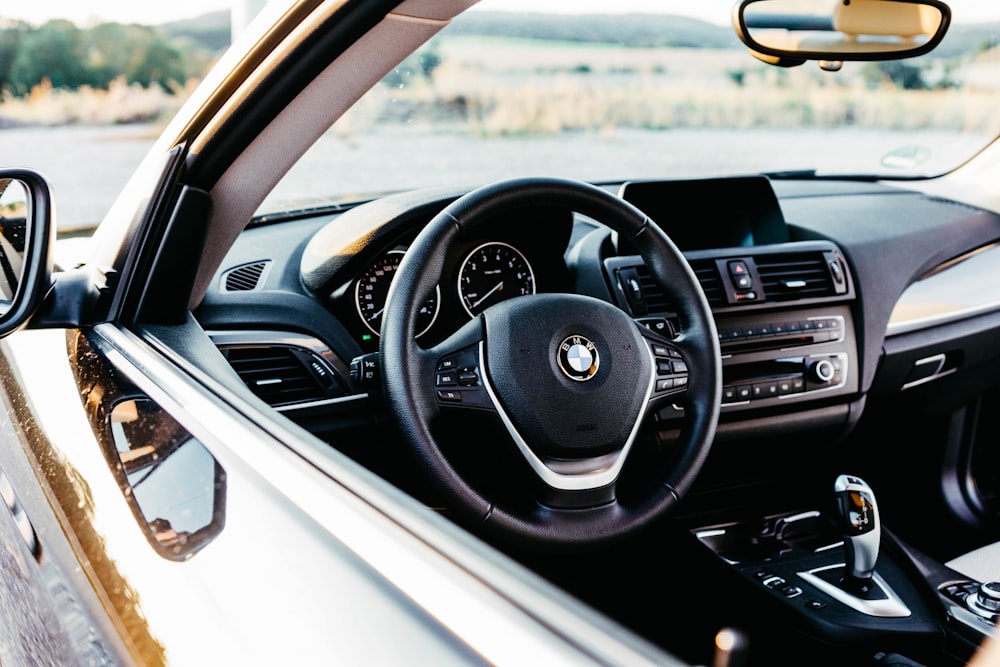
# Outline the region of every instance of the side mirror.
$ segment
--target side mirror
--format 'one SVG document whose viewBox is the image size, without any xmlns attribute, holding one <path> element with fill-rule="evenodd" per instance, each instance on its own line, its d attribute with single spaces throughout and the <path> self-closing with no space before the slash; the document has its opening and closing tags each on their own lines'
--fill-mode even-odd
<svg viewBox="0 0 1000 667">
<path fill-rule="evenodd" d="M 737 35 L 755 57 L 768 63 L 783 66 L 799 65 L 808 60 L 817 60 L 826 69 L 838 69 L 842 61 L 866 61 L 899 59 L 918 56 L 930 51 L 940 43 L 950 24 L 951 12 L 946 3 L 937 0 L 805 0 L 741 0 L 734 9 L 732 20 Z"/>
<path fill-rule="evenodd" d="M 52 261 L 51 244 L 53 236 L 53 221 L 50 190 L 47 181 L 39 173 L 25 169 L 0 169 L 0 337 L 4 337 L 24 326 L 36 311 L 52 286 Z"/>
</svg>

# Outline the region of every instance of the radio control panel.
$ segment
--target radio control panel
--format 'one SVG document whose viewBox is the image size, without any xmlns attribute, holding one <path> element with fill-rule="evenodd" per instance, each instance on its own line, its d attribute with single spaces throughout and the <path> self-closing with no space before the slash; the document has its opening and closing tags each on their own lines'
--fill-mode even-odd
<svg viewBox="0 0 1000 667">
<path fill-rule="evenodd" d="M 723 357 L 723 379 L 722 406 L 723 412 L 855 393 L 858 388 L 856 344 L 850 310 L 845 306 L 830 306 L 805 313 L 793 310 L 716 319 Z"/>
<path fill-rule="evenodd" d="M 762 408 L 778 408 L 792 404 L 821 400 L 856 393 L 859 385 L 856 341 L 850 312 L 848 306 L 828 306 L 804 312 L 794 310 L 727 316 L 715 315 L 722 353 L 723 381 L 721 406 L 722 414 Z M 659 418 L 667 420 L 680 418 L 684 412 L 675 406 L 662 410 Z"/>
</svg>

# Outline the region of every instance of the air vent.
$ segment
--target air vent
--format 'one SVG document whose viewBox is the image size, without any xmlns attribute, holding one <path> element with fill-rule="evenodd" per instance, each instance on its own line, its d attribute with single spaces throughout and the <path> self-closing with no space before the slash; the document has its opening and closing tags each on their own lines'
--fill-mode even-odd
<svg viewBox="0 0 1000 667">
<path fill-rule="evenodd" d="M 328 399 L 343 394 L 343 386 L 325 362 L 315 355 L 303 349 L 283 346 L 240 346 L 224 347 L 220 346 L 220 350 L 243 381 L 253 393 L 272 406 L 283 406 L 302 402 Z"/>
<path fill-rule="evenodd" d="M 223 291 L 228 292 L 251 291 L 257 289 L 263 282 L 263 278 L 266 270 L 270 264 L 270 260 L 265 260 L 242 265 L 229 270 L 223 275 L 222 282 L 222 287 Z"/>
<path fill-rule="evenodd" d="M 690 262 L 691 266 L 695 273 L 711 307 L 719 307 L 727 305 L 726 292 L 714 260 L 696 260 Z"/>
<path fill-rule="evenodd" d="M 762 284 L 762 290 L 768 302 L 785 301 L 832 296 L 836 294 L 822 251 L 821 252 L 785 253 L 770 255 L 758 255 L 754 257 L 756 268 Z"/>
<path fill-rule="evenodd" d="M 710 260 L 692 261 L 691 265 L 699 281 L 709 303 L 713 307 L 727 306 L 724 288 L 714 263 Z M 635 266 L 637 271 L 642 291 L 649 313 L 656 313 L 673 312 L 673 306 L 653 278 L 646 264 Z"/>
<path fill-rule="evenodd" d="M 672 306 L 660 287 L 655 281 L 647 266 L 644 264 L 636 267 L 643 296 L 647 306 L 647 312 L 652 313 L 663 313 L 672 311 Z"/>
</svg>

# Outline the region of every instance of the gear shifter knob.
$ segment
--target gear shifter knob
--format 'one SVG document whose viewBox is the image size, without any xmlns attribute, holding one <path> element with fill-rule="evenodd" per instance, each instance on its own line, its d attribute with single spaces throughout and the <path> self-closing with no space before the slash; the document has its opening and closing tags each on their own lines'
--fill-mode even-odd
<svg viewBox="0 0 1000 667">
<path fill-rule="evenodd" d="M 877 506 L 873 492 L 869 485 L 860 478 L 848 475 L 840 475 L 835 482 L 835 491 L 840 522 L 840 528 L 843 535 L 846 554 L 846 565 L 845 582 L 861 587 L 866 587 L 871 581 L 879 551 L 881 529 Z"/>
</svg>

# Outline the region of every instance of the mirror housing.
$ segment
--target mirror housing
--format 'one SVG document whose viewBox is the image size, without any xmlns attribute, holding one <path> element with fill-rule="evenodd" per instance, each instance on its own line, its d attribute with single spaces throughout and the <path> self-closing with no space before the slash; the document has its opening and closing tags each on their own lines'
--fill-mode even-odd
<svg viewBox="0 0 1000 667">
<path fill-rule="evenodd" d="M 39 173 L 28 169 L 0 169 L 0 339 L 25 326 L 37 310 L 52 287 L 52 243 L 54 222 L 50 189 L 46 179 Z"/>
<path fill-rule="evenodd" d="M 734 8 L 732 19 L 735 32 L 755 57 L 767 63 L 782 66 L 795 66 L 810 60 L 831 63 L 900 59 L 923 55 L 937 46 L 946 33 L 951 21 L 950 7 L 939 0 L 741 0 Z M 840 69 L 827 65 L 824 69 Z"/>
</svg>

